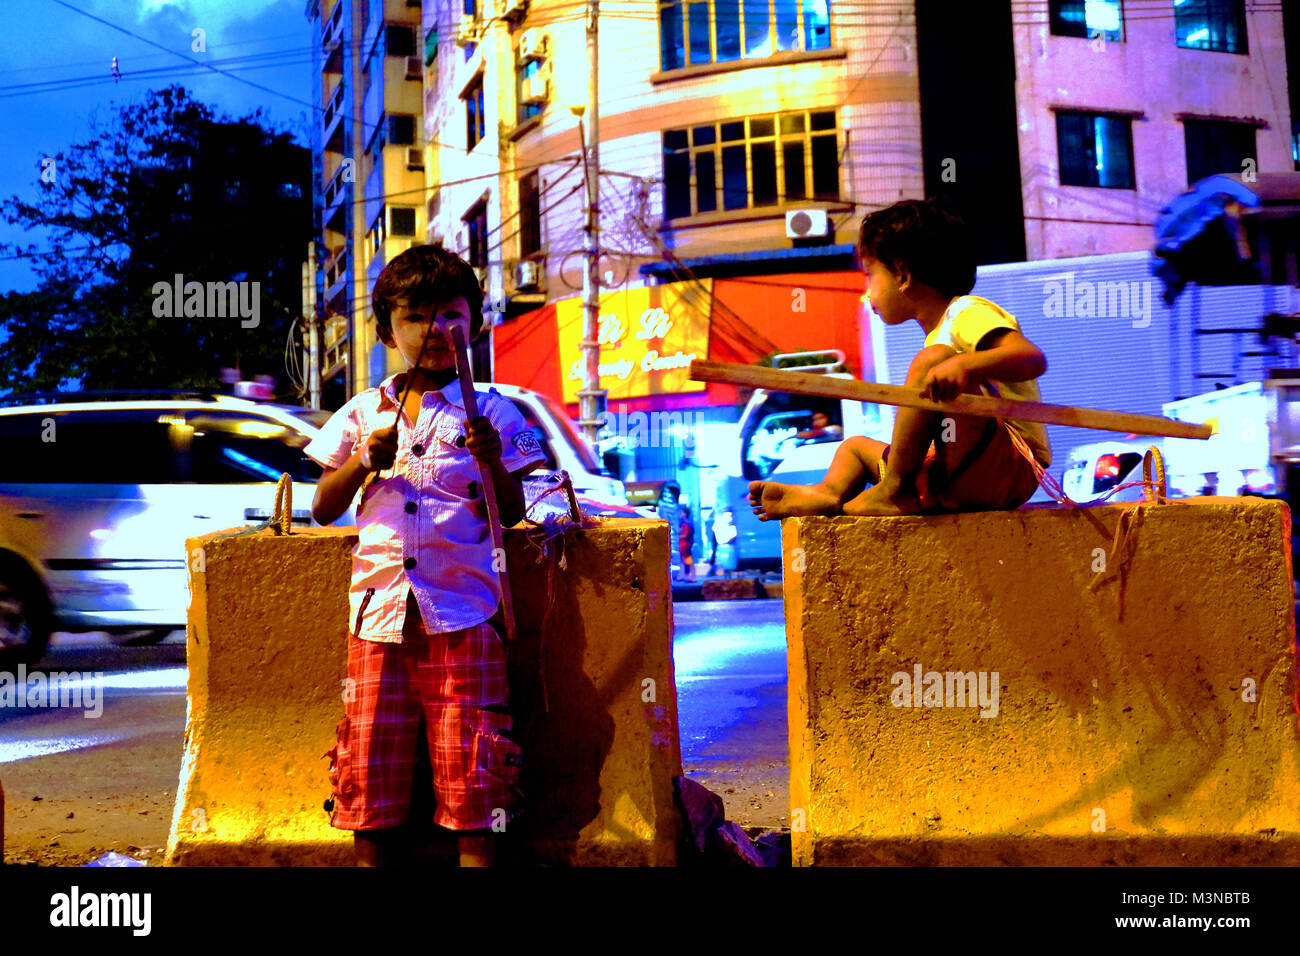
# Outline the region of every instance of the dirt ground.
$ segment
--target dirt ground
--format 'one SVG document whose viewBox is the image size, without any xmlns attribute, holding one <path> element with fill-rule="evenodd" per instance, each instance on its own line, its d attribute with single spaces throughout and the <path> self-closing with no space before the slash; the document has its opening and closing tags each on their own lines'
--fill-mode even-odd
<svg viewBox="0 0 1300 956">
<path fill-rule="evenodd" d="M 153 864 L 161 863 L 175 799 L 183 737 L 184 699 L 179 699 L 180 716 L 175 733 L 148 735 L 114 747 L 110 770 L 101 748 L 52 755 L 0 766 L 0 779 L 5 791 L 5 861 L 11 865 L 78 866 L 113 851 Z M 153 706 L 176 708 L 178 699 L 158 697 L 149 702 Z"/>
<path fill-rule="evenodd" d="M 5 862 L 12 865 L 80 866 L 112 851 L 155 865 L 161 864 L 174 806 L 183 741 L 186 702 L 183 693 L 136 696 L 128 708 L 110 708 L 97 725 L 109 737 L 119 730 L 124 739 L 105 745 L 0 764 L 0 780 L 5 792 Z M 789 829 L 788 756 L 785 745 L 785 687 L 781 683 L 763 689 L 751 723 L 686 759 L 686 774 L 722 797 L 728 819 L 748 829 Z M 184 644 L 151 648 L 66 648 L 44 666 L 80 667 L 177 664 L 184 661 Z"/>
<path fill-rule="evenodd" d="M 743 734 L 707 748 L 686 763 L 686 775 L 723 798 L 727 819 L 747 828 L 789 829 L 789 773 L 786 718 L 786 686 L 782 683 L 764 688 L 759 695 L 760 705 L 753 709 L 754 719 Z"/>
</svg>

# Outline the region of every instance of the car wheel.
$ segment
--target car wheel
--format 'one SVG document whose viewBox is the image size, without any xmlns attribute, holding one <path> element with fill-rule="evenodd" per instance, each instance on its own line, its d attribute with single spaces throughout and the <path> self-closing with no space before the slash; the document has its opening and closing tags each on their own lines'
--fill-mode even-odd
<svg viewBox="0 0 1300 956">
<path fill-rule="evenodd" d="M 115 645 L 128 647 L 156 645 L 170 635 L 177 628 L 165 627 L 136 629 L 113 632 L 109 632 L 109 638 Z"/>
<path fill-rule="evenodd" d="M 20 664 L 33 665 L 44 655 L 50 637 L 49 608 L 39 588 L 23 575 L 7 570 L 0 573 L 0 669 L 8 670 Z"/>
</svg>

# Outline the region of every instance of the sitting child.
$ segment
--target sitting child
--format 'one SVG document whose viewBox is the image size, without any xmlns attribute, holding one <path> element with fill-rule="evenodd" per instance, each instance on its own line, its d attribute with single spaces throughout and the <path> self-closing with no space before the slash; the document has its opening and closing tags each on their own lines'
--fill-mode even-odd
<svg viewBox="0 0 1300 956">
<path fill-rule="evenodd" d="M 975 280 L 973 244 L 965 224 L 930 201 L 906 200 L 865 216 L 857 248 L 867 280 L 866 296 L 879 319 L 892 327 L 914 318 L 925 331 L 925 345 L 911 363 L 905 383 L 935 401 L 948 401 L 962 393 L 993 394 L 1013 400 L 1042 401 L 1035 379 L 1047 370 L 1045 355 L 1021 334 L 1015 318 L 990 300 L 969 295 Z M 760 480 L 750 483 L 750 502 L 761 521 L 797 515 L 894 515 L 1017 508 L 1031 497 L 1038 485 L 1035 467 L 1017 446 L 1017 439 L 1043 468 L 1051 462 L 1050 444 L 1043 424 L 898 407 L 890 445 L 857 435 L 841 443 L 821 484 L 794 485 Z"/>
</svg>

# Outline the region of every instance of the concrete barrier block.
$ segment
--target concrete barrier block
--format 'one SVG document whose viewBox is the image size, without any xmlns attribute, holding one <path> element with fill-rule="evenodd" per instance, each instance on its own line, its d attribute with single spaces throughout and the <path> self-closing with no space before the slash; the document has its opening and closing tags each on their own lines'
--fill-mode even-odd
<svg viewBox="0 0 1300 956">
<path fill-rule="evenodd" d="M 335 727 L 342 716 L 348 621 L 347 590 L 356 529 L 325 528 L 279 537 L 268 534 L 190 539 L 192 600 L 187 633 L 189 673 L 187 726 L 180 784 L 166 855 L 169 865 L 351 865 L 351 833 L 330 828 L 322 804 L 330 790 L 324 753 L 334 745 Z M 567 536 L 565 569 L 550 570 L 521 532 L 508 530 L 505 537 L 519 636 L 510 655 L 515 708 L 525 759 L 526 812 L 510 835 L 528 858 L 551 864 L 674 864 L 680 826 L 671 780 L 682 772 L 671 649 L 672 615 L 668 569 L 668 527 L 664 521 L 619 520 Z"/>
<path fill-rule="evenodd" d="M 803 518 L 784 521 L 785 600 L 788 640 L 792 844 L 796 865 L 928 864 L 1129 865 L 1300 864 L 1300 744 L 1289 510 L 1283 502 L 1246 498 L 1202 498 L 1171 503 L 897 518 Z M 1111 547 L 1124 514 L 1127 533 Z"/>
</svg>

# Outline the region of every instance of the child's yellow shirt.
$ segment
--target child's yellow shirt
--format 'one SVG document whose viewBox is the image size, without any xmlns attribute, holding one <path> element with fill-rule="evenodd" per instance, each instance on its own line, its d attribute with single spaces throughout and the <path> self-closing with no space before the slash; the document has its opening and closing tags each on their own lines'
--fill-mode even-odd
<svg viewBox="0 0 1300 956">
<path fill-rule="evenodd" d="M 925 345 L 948 345 L 961 354 L 973 353 L 984 336 L 997 329 L 1007 328 L 1019 332 L 1020 328 L 1014 316 L 990 300 L 972 295 L 965 295 L 954 300 L 945 312 L 938 326 L 926 336 Z M 1017 419 L 1006 419 L 1008 425 L 1012 426 L 1022 436 L 1040 464 L 1047 468 L 1051 461 L 1051 449 L 1045 424 Z M 1000 396 L 1008 399 L 1037 402 L 1042 401 L 1036 380 L 1008 381 L 991 379 L 986 382 Z"/>
</svg>

